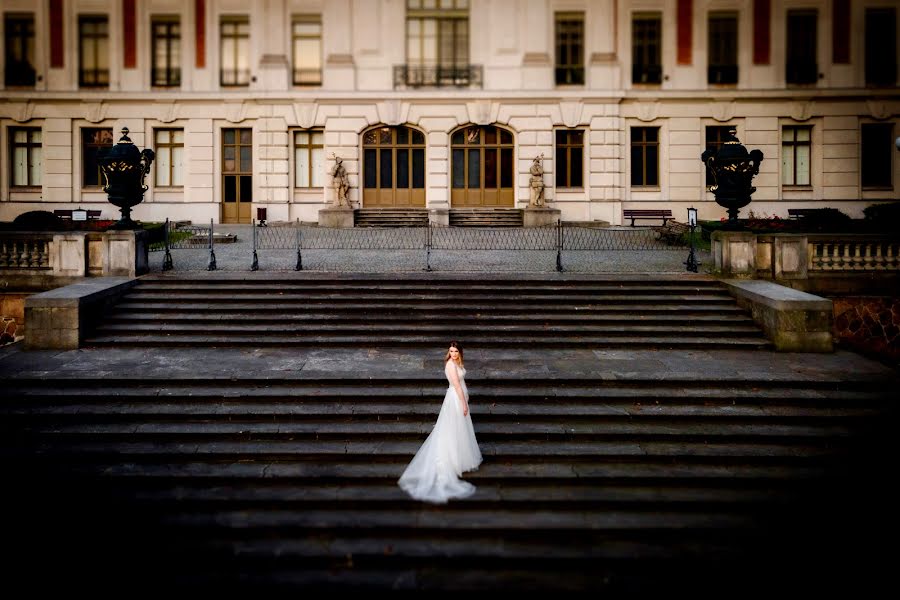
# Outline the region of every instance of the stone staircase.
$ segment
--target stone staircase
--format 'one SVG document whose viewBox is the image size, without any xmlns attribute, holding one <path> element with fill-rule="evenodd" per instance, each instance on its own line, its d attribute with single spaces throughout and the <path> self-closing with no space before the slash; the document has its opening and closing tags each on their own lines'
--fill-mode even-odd
<svg viewBox="0 0 900 600">
<path fill-rule="evenodd" d="M 523 211 L 519 209 L 489 208 L 458 208 L 449 210 L 449 225 L 460 227 L 522 227 L 524 222 Z"/>
<path fill-rule="evenodd" d="M 485 463 L 466 478 L 479 487 L 474 497 L 439 507 L 413 502 L 396 485 L 396 480 L 431 428 L 446 385 L 432 351 L 397 356 L 393 373 L 371 368 L 364 359 L 308 351 L 298 359 L 356 363 L 354 370 L 314 374 L 285 370 L 281 378 L 253 374 L 251 357 L 234 350 L 207 351 L 215 371 L 243 361 L 230 378 L 174 370 L 140 378 L 126 374 L 138 351 L 122 350 L 117 375 L 25 376 L 4 380 L 0 415 L 7 501 L 18 521 L 5 532 L 5 542 L 23 562 L 34 551 L 41 566 L 60 561 L 46 585 L 133 586 L 146 591 L 184 589 L 258 592 L 263 589 L 484 590 L 649 591 L 735 586 L 745 591 L 770 584 L 776 573 L 794 573 L 812 590 L 800 566 L 807 558 L 826 571 L 841 536 L 840 519 L 848 498 L 863 494 L 870 509 L 880 504 L 859 482 L 858 448 L 876 438 L 889 402 L 884 382 L 740 374 L 740 352 L 732 360 L 736 368 L 707 372 L 685 363 L 682 379 L 650 371 L 590 371 L 562 352 L 485 355 L 469 369 L 473 416 Z M 404 360 L 428 362 L 436 377 L 404 373 Z M 541 362 L 570 364 L 568 375 L 542 375 Z M 172 366 L 186 360 L 188 350 L 173 350 Z M 533 363 L 529 369 L 506 367 L 516 361 Z M 268 358 L 291 364 L 285 352 Z M 860 515 L 852 527 L 872 526 Z"/>
<path fill-rule="evenodd" d="M 738 307 L 723 285 L 708 277 L 560 277 L 547 280 L 496 276 L 492 279 L 473 281 L 465 277 L 423 277 L 398 275 L 389 277 L 311 275 L 307 277 L 274 279 L 219 275 L 215 277 L 145 277 L 116 304 L 84 343 L 92 347 L 131 346 L 354 347 L 381 346 L 435 348 L 455 338 L 474 348 L 513 348 L 527 346 L 546 348 L 764 348 L 770 345 L 747 312 Z"/>
<path fill-rule="evenodd" d="M 411 208 L 378 208 L 374 209 L 358 209 L 354 211 L 354 226 L 359 227 L 427 227 L 429 223 L 429 214 L 427 209 Z"/>
</svg>

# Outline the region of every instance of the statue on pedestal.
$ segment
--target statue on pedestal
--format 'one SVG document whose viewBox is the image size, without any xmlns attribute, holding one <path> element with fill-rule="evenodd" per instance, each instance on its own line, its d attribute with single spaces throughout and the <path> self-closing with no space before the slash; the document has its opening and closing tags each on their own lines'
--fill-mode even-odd
<svg viewBox="0 0 900 600">
<path fill-rule="evenodd" d="M 542 165 L 543 153 L 539 156 L 534 158 L 530 170 L 530 199 L 529 206 L 534 207 L 544 207 L 544 191 L 545 187 L 543 179 L 544 170 Z"/>
<path fill-rule="evenodd" d="M 350 186 L 348 173 L 342 162 L 340 157 L 335 156 L 335 164 L 330 173 L 332 177 L 332 184 L 335 193 L 334 204 L 337 207 L 345 206 L 351 208 L 349 197 L 349 192 Z"/>
</svg>

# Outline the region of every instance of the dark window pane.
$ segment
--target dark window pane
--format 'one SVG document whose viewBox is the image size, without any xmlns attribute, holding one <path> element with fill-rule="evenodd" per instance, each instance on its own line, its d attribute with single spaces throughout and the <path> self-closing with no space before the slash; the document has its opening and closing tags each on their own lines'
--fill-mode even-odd
<svg viewBox="0 0 900 600">
<path fill-rule="evenodd" d="M 397 130 L 397 144 L 409 144 L 409 130 L 404 127 L 399 127 Z"/>
<path fill-rule="evenodd" d="M 646 148 L 646 176 L 647 178 L 646 185 L 653 186 L 658 185 L 658 146 L 654 145 L 648 145 Z"/>
<path fill-rule="evenodd" d="M 425 172 L 424 163 L 424 149 L 413 149 L 413 164 L 412 168 L 413 172 L 413 188 L 420 189 L 424 188 L 424 170 Z"/>
<path fill-rule="evenodd" d="M 412 130 L 412 143 L 418 145 L 424 145 L 425 141 L 424 134 L 416 130 Z"/>
<path fill-rule="evenodd" d="M 93 186 L 100 185 L 97 156 L 97 148 L 86 148 L 84 153 L 83 184 L 86 186 Z"/>
<path fill-rule="evenodd" d="M 467 187 L 471 189 L 473 188 L 477 189 L 480 188 L 480 176 L 481 172 L 480 159 L 480 149 L 470 149 L 468 152 L 468 183 Z"/>
<path fill-rule="evenodd" d="M 484 150 L 485 158 L 485 188 L 496 189 L 497 187 L 497 150 L 492 148 Z"/>
<path fill-rule="evenodd" d="M 364 188 L 377 188 L 377 157 L 375 149 L 365 149 L 364 154 Z"/>
<path fill-rule="evenodd" d="M 575 147 L 571 149 L 571 157 L 570 171 L 571 175 L 569 183 L 570 187 L 582 187 L 582 177 L 583 165 L 582 148 Z"/>
<path fill-rule="evenodd" d="M 452 188 L 465 188 L 465 151 L 462 149 L 454 149 L 452 152 Z"/>
<path fill-rule="evenodd" d="M 866 124 L 862 126 L 861 161 L 861 182 L 863 187 L 892 187 L 892 155 L 895 151 L 893 147 L 893 129 L 891 124 Z"/>
<path fill-rule="evenodd" d="M 461 145 L 465 143 L 465 137 L 464 130 L 460 129 L 453 134 L 452 139 L 452 144 L 457 145 Z"/>
<path fill-rule="evenodd" d="M 396 187 L 402 189 L 409 188 L 409 149 L 397 149 L 397 182 Z"/>
<path fill-rule="evenodd" d="M 235 131 L 232 129 L 226 129 L 223 134 L 224 144 L 235 144 Z"/>
<path fill-rule="evenodd" d="M 240 140 L 241 144 L 252 144 L 252 129 L 240 129 Z"/>
<path fill-rule="evenodd" d="M 247 146 L 240 146 L 240 171 L 247 173 L 251 172 L 252 168 L 251 161 L 251 147 Z"/>
<path fill-rule="evenodd" d="M 504 130 L 500 130 L 500 144 L 513 144 L 512 134 Z"/>
<path fill-rule="evenodd" d="M 232 176 L 225 176 L 224 181 L 224 185 L 223 198 L 224 202 L 236 202 L 236 176 L 230 175 Z"/>
<path fill-rule="evenodd" d="M 642 147 L 638 146 L 632 145 L 631 150 L 631 186 L 639 186 L 644 185 L 643 174 L 643 170 L 644 168 Z"/>
<path fill-rule="evenodd" d="M 655 127 L 649 127 L 645 129 L 645 140 L 648 142 L 654 142 L 658 141 L 658 133 L 659 129 Z"/>
<path fill-rule="evenodd" d="M 363 142 L 365 146 L 373 145 L 377 145 L 376 131 L 372 130 L 365 133 Z"/>
<path fill-rule="evenodd" d="M 497 144 L 497 130 L 492 127 L 485 127 L 485 139 L 484 144 Z"/>
<path fill-rule="evenodd" d="M 897 77 L 897 52 L 896 13 L 894 8 L 873 8 L 866 9 L 865 24 L 865 82 L 870 85 L 894 85 Z"/>
<path fill-rule="evenodd" d="M 556 171 L 555 177 L 556 181 L 556 187 L 562 188 L 567 186 L 566 176 L 567 162 L 566 158 L 567 150 L 565 147 L 557 147 L 556 152 L 556 163 L 555 167 Z M 560 138 L 564 132 L 557 131 L 557 136 L 558 144 Z"/>
<path fill-rule="evenodd" d="M 501 188 L 509 188 L 513 187 L 513 152 L 512 148 L 503 148 L 501 151 Z"/>
<path fill-rule="evenodd" d="M 555 133 L 556 137 L 556 141 L 557 145 L 565 144 L 567 137 L 567 132 L 563 130 L 557 130 Z"/>
<path fill-rule="evenodd" d="M 252 176 L 240 176 L 240 201 L 245 203 L 252 202 Z"/>
<path fill-rule="evenodd" d="M 392 150 L 388 148 L 380 150 L 380 183 L 379 187 L 382 189 L 393 187 L 393 177 Z"/>
<path fill-rule="evenodd" d="M 223 150 L 224 155 L 223 158 L 223 171 L 228 172 L 234 172 L 236 169 L 236 148 L 233 146 L 225 146 Z"/>
</svg>

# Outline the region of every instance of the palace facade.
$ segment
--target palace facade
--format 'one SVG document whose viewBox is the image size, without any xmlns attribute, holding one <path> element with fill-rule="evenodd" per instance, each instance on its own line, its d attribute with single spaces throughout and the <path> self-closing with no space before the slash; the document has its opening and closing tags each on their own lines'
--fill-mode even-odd
<svg viewBox="0 0 900 600">
<path fill-rule="evenodd" d="M 422 207 L 441 221 L 449 209 L 468 207 L 524 208 L 529 202 L 529 167 L 542 155 L 546 205 L 560 210 L 563 220 L 620 223 L 627 208 L 669 208 L 682 221 L 689 206 L 699 208 L 701 220 L 725 216 L 706 188 L 712 182 L 700 157 L 705 149 L 718 147 L 731 128 L 743 144 L 764 154 L 750 210 L 785 217 L 789 207 L 834 207 L 858 218 L 869 204 L 899 199 L 900 182 L 897 2 L 890 0 L 57 0 L 2 0 L 0 88 L 0 220 L 7 221 L 28 210 L 70 208 L 101 209 L 104 217 L 119 216 L 100 187 L 97 152 L 118 140 L 124 127 L 139 148 L 150 147 L 157 153 L 143 203 L 134 209 L 135 219 L 248 222 L 264 207 L 269 221 L 312 221 L 335 200 L 330 174 L 338 156 L 350 175 L 349 197 L 355 208 Z"/>
</svg>

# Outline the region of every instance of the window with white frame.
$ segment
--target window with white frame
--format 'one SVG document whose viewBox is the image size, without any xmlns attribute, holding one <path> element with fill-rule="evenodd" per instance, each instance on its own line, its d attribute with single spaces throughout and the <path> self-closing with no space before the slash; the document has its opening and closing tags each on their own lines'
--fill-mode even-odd
<svg viewBox="0 0 900 600">
<path fill-rule="evenodd" d="M 320 15 L 298 15 L 292 19 L 292 55 L 293 84 L 298 86 L 309 85 L 322 85 L 322 24 Z"/>
<path fill-rule="evenodd" d="M 154 133 L 155 153 L 155 185 L 159 187 L 178 187 L 183 186 L 184 160 L 184 129 L 156 129 Z"/>
<path fill-rule="evenodd" d="M 30 127 L 28 128 L 11 128 L 9 132 L 10 146 L 9 152 L 11 163 L 10 172 L 11 176 L 10 183 L 11 187 L 35 187 L 41 185 L 42 156 L 42 130 L 38 127 Z"/>
<path fill-rule="evenodd" d="M 324 140 L 324 133 L 320 130 L 294 131 L 294 155 L 295 179 L 294 188 L 312 188 L 323 187 L 323 182 L 325 167 Z"/>
<path fill-rule="evenodd" d="M 812 126 L 785 126 L 782 130 L 782 184 L 786 186 L 811 186 L 811 140 Z"/>
</svg>

